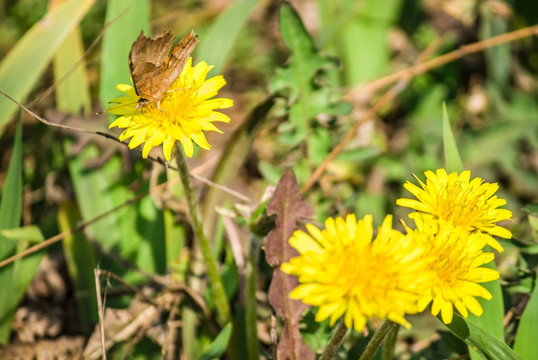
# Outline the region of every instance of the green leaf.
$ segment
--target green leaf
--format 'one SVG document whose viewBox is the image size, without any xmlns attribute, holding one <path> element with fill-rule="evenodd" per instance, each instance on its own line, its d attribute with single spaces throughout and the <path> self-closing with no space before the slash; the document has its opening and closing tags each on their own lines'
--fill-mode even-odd
<svg viewBox="0 0 538 360">
<path fill-rule="evenodd" d="M 11 325 L 19 303 L 24 295 L 36 272 L 43 256 L 43 251 L 39 251 L 14 262 L 1 269 L 0 270 L 0 282 L 2 285 L 2 292 L 0 296 L 0 343 L 6 344 L 9 340 Z M 43 242 L 43 236 L 37 226 L 30 226 L 21 228 L 12 229 L 6 232 L 17 242 L 16 253 L 20 253 L 32 245 L 33 242 Z"/>
<path fill-rule="evenodd" d="M 68 272 L 74 288 L 75 299 L 77 303 L 77 311 L 82 324 L 89 325 L 98 321 L 94 269 L 97 265 L 96 255 L 93 248 L 87 239 L 83 232 L 78 231 L 67 235 L 61 240 Z M 58 210 L 57 218 L 59 229 L 63 232 L 76 227 L 80 220 L 80 216 L 78 208 L 75 203 L 73 201 L 63 203 Z"/>
<path fill-rule="evenodd" d="M 489 334 L 496 337 L 499 341 L 504 342 L 504 328 L 503 324 L 504 312 L 504 303 L 500 280 L 493 281 L 481 284 L 484 288 L 490 292 L 492 296 L 492 300 L 488 300 L 481 298 L 477 299 L 482 307 L 483 313 L 481 316 L 469 315 L 469 321 L 471 321 Z M 471 359 L 480 359 L 479 355 L 471 348 L 470 349 Z M 484 267 L 496 270 L 496 266 L 493 261 L 484 265 Z M 494 251 L 487 246 L 486 246 L 483 251 Z"/>
<path fill-rule="evenodd" d="M 535 216 L 538 216 L 538 204 L 533 204 L 525 206 L 524 210 L 529 213 Z"/>
<path fill-rule="evenodd" d="M 120 255 L 146 271 L 163 272 L 166 266 L 162 213 L 156 209 L 152 199 L 148 196 L 140 201 L 117 210 L 97 222 L 88 226 L 87 231 L 106 249 L 116 248 Z M 119 156 L 114 156 L 99 168 L 87 168 L 85 164 L 88 160 L 93 159 L 99 155 L 97 147 L 92 144 L 83 148 L 75 157 L 71 158 L 68 165 L 82 219 L 87 221 L 132 199 L 136 196 L 128 187 L 141 176 L 134 169 L 125 175 L 122 171 L 122 164 Z M 141 276 L 131 273 L 125 281 L 136 281 Z M 69 145 L 66 144 L 66 152 L 69 152 Z"/>
<path fill-rule="evenodd" d="M 234 44 L 237 40 L 241 31 L 245 24 L 250 14 L 258 2 L 257 0 L 235 0 L 215 21 L 203 36 L 197 50 L 197 58 L 215 66 L 211 72 L 218 74 L 221 73 L 224 64 L 227 59 Z"/>
<path fill-rule="evenodd" d="M 206 360 L 219 359 L 225 352 L 231 337 L 233 327 L 231 323 L 227 323 L 219 334 L 202 354 L 198 358 L 198 360 Z"/>
<path fill-rule="evenodd" d="M 338 71 L 338 63 L 335 59 L 325 56 L 321 56 L 316 49 L 312 39 L 306 30 L 299 16 L 293 7 L 287 2 L 283 2 L 280 8 L 280 31 L 284 41 L 291 51 L 291 61 L 287 67 L 278 69 L 270 85 L 271 91 L 276 92 L 288 98 L 287 104 L 289 117 L 289 122 L 284 123 L 279 129 L 282 134 L 280 141 L 287 145 L 292 146 L 298 144 L 307 137 L 310 123 L 315 120 L 318 115 L 336 115 L 344 113 L 350 110 L 350 106 L 342 106 L 346 103 L 341 100 L 337 91 L 328 88 L 328 71 Z"/>
<path fill-rule="evenodd" d="M 33 245 L 43 241 L 43 236 L 39 228 L 31 226 L 26 226 L 28 227 L 17 228 L 2 230 L 0 232 L 6 240 L 14 240 L 15 244 L 21 241 L 26 241 Z"/>
<path fill-rule="evenodd" d="M 4 259 L 26 249 L 31 242 L 43 241 L 43 237 L 36 227 L 18 228 L 21 218 L 22 210 L 22 120 L 19 119 L 14 139 L 14 144 L 4 185 L 2 189 L 2 195 L 0 205 L 0 259 Z M 34 275 L 41 260 L 42 253 L 36 253 L 25 257 L 0 269 L 0 282 L 2 290 L 0 294 L 0 343 L 5 344 L 9 341 L 12 321 L 19 303 Z"/>
<path fill-rule="evenodd" d="M 14 140 L 14 144 L 8 168 L 5 182 L 2 189 L 2 195 L 0 203 L 0 230 L 15 228 L 19 226 L 21 218 L 22 200 L 21 201 L 22 193 L 22 120 L 19 120 Z M 17 243 L 5 241 L 5 237 L 0 232 L 0 258 L 3 259 L 11 255 L 11 254 Z"/>
<path fill-rule="evenodd" d="M 0 78 L 1 90 L 19 102 L 23 102 L 41 76 L 57 50 L 92 5 L 95 0 L 72 0 L 65 2 L 54 10 L 47 13 L 40 22 L 36 23 L 17 43 L 0 64 Z M 0 95 L 0 136 L 6 124 L 12 116 L 17 105 Z"/>
<path fill-rule="evenodd" d="M 80 113 L 81 108 L 86 115 L 91 111 L 91 103 L 85 61 L 80 62 L 72 71 L 74 65 L 81 59 L 84 53 L 82 39 L 79 27 L 75 27 L 59 48 L 54 57 L 53 65 L 55 80 L 60 82 L 55 90 L 57 107 L 61 111 L 76 114 Z M 70 70 L 71 72 L 62 80 L 61 80 Z"/>
<path fill-rule="evenodd" d="M 521 318 L 516 335 L 514 346 L 514 350 L 520 355 L 522 359 L 532 359 L 536 357 L 536 334 L 538 334 L 538 286 L 536 282 L 535 283 L 533 291 Z"/>
<path fill-rule="evenodd" d="M 455 313 L 451 324 L 444 325 L 449 328 L 455 335 L 466 343 L 472 349 L 479 353 L 482 358 L 494 360 L 522 360 L 516 353 L 500 340 L 496 337 L 491 335 L 470 321 L 466 321 L 458 314 Z"/>
<path fill-rule="evenodd" d="M 386 68 L 391 54 L 391 48 L 388 39 L 389 33 L 398 19 L 404 0 L 366 0 L 359 2 L 351 0 L 336 1 L 328 2 L 327 7 L 333 5 L 333 18 L 324 20 L 326 26 L 338 27 L 334 41 L 341 50 L 343 61 L 346 65 L 345 72 L 346 83 L 351 86 L 368 81 L 382 75 Z"/>
<path fill-rule="evenodd" d="M 462 162 L 451 127 L 450 123 L 446 109 L 446 105 L 447 104 L 443 103 L 443 140 L 445 160 L 445 166 L 447 173 L 454 172 L 454 171 L 459 172 L 463 171 L 463 166 Z"/>
</svg>

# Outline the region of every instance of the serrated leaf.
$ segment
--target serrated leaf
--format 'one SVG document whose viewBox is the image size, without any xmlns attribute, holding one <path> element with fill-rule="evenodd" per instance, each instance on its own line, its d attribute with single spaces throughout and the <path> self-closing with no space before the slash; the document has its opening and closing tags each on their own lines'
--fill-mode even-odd
<svg viewBox="0 0 538 360">
<path fill-rule="evenodd" d="M 296 178 L 293 172 L 288 172 L 282 176 L 277 186 L 273 195 L 266 208 L 267 214 L 270 216 L 275 215 L 275 228 L 268 234 L 266 242 L 264 246 L 266 259 L 271 266 L 277 266 L 287 261 L 292 257 L 298 254 L 296 250 L 287 242 L 292 234 L 297 228 L 297 221 L 301 218 L 307 218 L 313 215 L 312 209 L 302 198 L 297 182 Z"/>
<path fill-rule="evenodd" d="M 288 172 L 280 180 L 271 199 L 266 208 L 267 214 L 275 217 L 275 228 L 268 234 L 264 248 L 267 262 L 275 268 L 268 295 L 269 301 L 277 314 L 284 318 L 283 330 L 277 348 L 278 359 L 315 359 L 315 354 L 303 340 L 299 331 L 299 323 L 303 312 L 308 306 L 300 301 L 290 299 L 289 294 L 298 284 L 297 277 L 285 274 L 280 269 L 280 265 L 299 253 L 287 242 L 297 227 L 297 220 L 303 217 L 309 217 L 313 215 L 313 211 L 310 207 L 302 198 L 295 176 L 292 172 Z"/>
<path fill-rule="evenodd" d="M 227 323 L 216 338 L 214 339 L 208 347 L 198 358 L 198 360 L 208 360 L 219 359 L 223 355 L 226 350 L 231 337 L 233 327 L 231 323 Z"/>
<path fill-rule="evenodd" d="M 272 91 L 288 98 L 288 110 L 289 122 L 278 129 L 282 134 L 281 141 L 290 146 L 295 145 L 304 140 L 307 135 L 310 123 L 320 114 L 334 115 L 339 114 L 347 109 L 341 100 L 327 89 L 328 81 L 321 81 L 329 70 L 336 71 L 338 63 L 332 58 L 320 55 L 316 49 L 312 39 L 306 30 L 299 16 L 293 7 L 287 2 L 283 2 L 280 7 L 280 16 L 279 21 L 282 38 L 291 51 L 291 59 L 287 67 L 278 69 L 276 75 L 271 81 L 270 87 Z"/>
<path fill-rule="evenodd" d="M 455 335 L 466 343 L 472 349 L 479 353 L 482 358 L 494 360 L 521 360 L 521 358 L 510 348 L 495 336 L 489 334 L 476 325 L 469 321 L 465 321 L 460 315 L 454 314 L 453 320 L 451 324 L 444 325 L 449 328 Z"/>
</svg>

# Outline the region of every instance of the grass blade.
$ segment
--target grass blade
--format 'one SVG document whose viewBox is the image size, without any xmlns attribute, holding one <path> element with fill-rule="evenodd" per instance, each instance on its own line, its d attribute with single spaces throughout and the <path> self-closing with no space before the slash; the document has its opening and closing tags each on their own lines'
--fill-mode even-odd
<svg viewBox="0 0 538 360">
<path fill-rule="evenodd" d="M 23 36 L 0 64 L 0 78 L 1 90 L 20 102 L 23 102 L 36 83 L 58 49 L 88 10 L 93 4 L 95 0 L 71 0 L 50 11 Z M 12 116 L 16 108 L 16 104 L 4 97 L 0 97 L 0 136 L 6 124 Z"/>
<path fill-rule="evenodd" d="M 18 252 L 22 251 L 31 243 L 42 241 L 43 237 L 37 228 L 33 227 L 20 230 L 15 230 L 20 225 L 22 206 L 22 122 L 20 119 L 16 131 L 13 149 L 5 182 L 2 191 L 2 196 L 0 206 L 0 259 L 4 259 Z M 0 283 L 2 287 L 0 294 L 0 343 L 5 344 L 9 341 L 12 321 L 18 304 L 25 292 L 41 260 L 42 253 L 37 253 L 14 262 L 0 270 Z"/>
<path fill-rule="evenodd" d="M 536 334 L 538 334 L 538 284 L 535 283 L 533 291 L 521 318 L 515 340 L 514 349 L 523 359 L 533 359 L 536 355 Z"/>
<path fill-rule="evenodd" d="M 85 61 L 82 61 L 58 86 L 55 91 L 56 93 L 56 102 L 59 110 L 75 114 L 79 113 L 81 108 L 86 115 L 91 111 L 91 103 L 86 70 Z M 56 53 L 53 64 L 55 79 L 57 81 L 63 77 L 67 72 L 71 70 L 84 53 L 80 30 L 77 26 L 67 37 Z"/>
<path fill-rule="evenodd" d="M 495 360 L 522 360 L 519 356 L 503 342 L 496 337 L 489 334 L 471 321 L 465 321 L 459 314 L 455 314 L 452 323 L 446 325 L 457 337 L 466 342 L 470 349 L 473 349 L 480 353 L 479 358 Z"/>
<path fill-rule="evenodd" d="M 445 168 L 448 173 L 456 171 L 459 172 L 463 171 L 463 166 L 462 162 L 456 143 L 451 127 L 450 123 L 446 109 L 446 105 L 447 104 L 443 103 L 443 141 L 445 160 Z"/>
<path fill-rule="evenodd" d="M 237 0 L 227 8 L 217 19 L 204 35 L 202 40 L 199 45 L 197 51 L 197 58 L 205 61 L 209 64 L 215 66 L 212 71 L 215 75 L 221 73 L 223 67 L 234 44 L 239 36 L 240 32 L 247 20 L 251 12 L 258 1 L 254 0 Z"/>
</svg>

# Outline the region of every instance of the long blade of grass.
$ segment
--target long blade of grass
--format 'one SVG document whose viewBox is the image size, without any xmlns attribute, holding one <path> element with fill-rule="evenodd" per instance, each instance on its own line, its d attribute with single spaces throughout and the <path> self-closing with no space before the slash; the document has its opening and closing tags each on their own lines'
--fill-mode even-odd
<svg viewBox="0 0 538 360">
<path fill-rule="evenodd" d="M 477 299 L 482 307 L 484 312 L 480 317 L 470 314 L 468 319 L 490 335 L 496 337 L 500 342 L 504 343 L 504 330 L 503 326 L 504 308 L 504 304 L 501 286 L 499 280 L 488 282 L 489 283 L 480 284 L 492 294 L 492 298 L 490 301 L 480 298 Z M 472 360 L 477 360 L 482 358 L 471 346 L 469 349 Z M 492 262 L 483 266 L 488 268 L 496 269 L 494 262 Z M 485 252 L 488 249 L 484 249 Z"/>
<path fill-rule="evenodd" d="M 232 4 L 221 14 L 204 35 L 197 50 L 197 54 L 198 58 L 207 62 L 207 63 L 215 66 L 212 72 L 216 74 L 221 73 L 223 67 L 234 44 L 238 38 L 241 30 L 246 22 L 251 12 L 258 1 L 254 0 L 237 0 Z"/>
<path fill-rule="evenodd" d="M 538 334 L 538 283 L 535 283 L 533 291 L 521 318 L 516 335 L 514 346 L 514 350 L 520 355 L 522 359 L 533 359 L 536 355 L 536 334 Z"/>
<path fill-rule="evenodd" d="M 40 232 L 36 227 L 7 231 L 18 227 L 21 219 L 22 210 L 22 123 L 20 119 L 16 131 L 13 149 L 4 185 L 2 191 L 2 196 L 0 206 L 0 258 L 4 259 L 16 252 L 22 251 L 32 242 L 38 242 L 44 240 Z M 9 341 L 12 321 L 18 304 L 25 292 L 34 275 L 41 260 L 42 253 L 36 253 L 0 269 L 0 282 L 2 289 L 0 293 L 0 343 L 5 344 Z"/>
<path fill-rule="evenodd" d="M 224 353 L 230 340 L 232 333 L 233 328 L 231 323 L 227 323 L 216 338 L 211 342 L 207 348 L 198 358 L 198 360 L 208 360 L 220 358 Z"/>
<path fill-rule="evenodd" d="M 85 61 L 82 61 L 67 77 L 60 82 L 55 91 L 57 107 L 59 110 L 75 114 L 79 113 L 81 108 L 86 115 L 91 111 L 91 105 L 88 81 L 86 72 Z M 84 54 L 81 34 L 80 30 L 77 26 L 67 37 L 59 48 L 54 57 L 53 65 L 55 78 L 55 81 L 59 81 L 64 75 L 68 73 Z"/>
<path fill-rule="evenodd" d="M 2 195 L 0 203 L 0 231 L 6 229 L 14 228 L 18 227 L 21 219 L 22 199 L 21 201 L 22 191 L 22 121 L 19 120 L 15 136 L 13 150 L 10 160 L 5 181 L 2 190 Z M 0 233 L 0 258 L 4 259 L 12 252 L 15 247 L 15 243 L 7 242 Z"/>
<path fill-rule="evenodd" d="M 456 143 L 452 130 L 448 116 L 445 103 L 443 103 L 443 141 L 445 160 L 445 167 L 447 172 L 459 172 L 463 171 L 463 165 Z"/>
<path fill-rule="evenodd" d="M 504 342 L 503 324 L 504 306 L 502 292 L 499 281 L 498 280 L 482 284 L 493 296 L 491 300 L 478 299 L 484 311 L 481 316 L 476 316 L 470 313 L 469 320 L 489 334 L 497 338 L 500 342 Z M 446 105 L 443 102 L 443 139 L 445 158 L 445 165 L 447 172 L 451 172 L 455 171 L 460 172 L 464 169 L 454 136 L 452 132 L 446 109 Z M 481 359 L 482 357 L 471 345 L 469 349 L 472 360 Z M 492 262 L 484 266 L 496 270 L 496 265 Z"/>
<path fill-rule="evenodd" d="M 331 2 L 335 4 L 339 3 L 340 6 L 355 12 L 354 16 L 349 19 L 348 23 L 344 25 L 340 31 L 338 39 L 343 46 L 343 60 L 348 65 L 345 70 L 345 75 L 348 85 L 357 84 L 374 78 L 382 74 L 388 64 L 390 49 L 387 39 L 392 25 L 397 18 L 403 4 L 402 0 L 389 0 L 385 1 L 369 0 L 359 2 L 343 0 L 339 2 Z M 342 10 L 334 12 L 341 15 Z"/>
<path fill-rule="evenodd" d="M 93 248 L 82 232 L 76 232 L 66 236 L 62 241 L 62 245 L 66 261 L 67 268 L 74 288 L 79 318 L 83 324 L 88 325 L 97 322 L 98 317 L 93 269 L 97 266 L 97 261 Z M 74 202 L 65 203 L 59 208 L 57 217 L 59 227 L 62 232 L 76 227 L 80 219 L 80 215 L 77 207 Z"/>
<path fill-rule="evenodd" d="M 470 321 L 465 321 L 459 314 L 455 314 L 452 323 L 446 325 L 455 335 L 465 342 L 466 342 L 470 349 L 476 351 L 479 359 L 504 360 L 521 360 L 521 358 L 501 340 L 485 331 L 479 326 Z"/>
<path fill-rule="evenodd" d="M 0 89 L 17 100 L 23 102 L 36 83 L 58 49 L 80 20 L 96 0 L 71 0 L 50 11 L 23 36 L 0 64 Z M 17 106 L 5 97 L 0 97 L 0 136 L 6 124 L 11 118 Z"/>
</svg>

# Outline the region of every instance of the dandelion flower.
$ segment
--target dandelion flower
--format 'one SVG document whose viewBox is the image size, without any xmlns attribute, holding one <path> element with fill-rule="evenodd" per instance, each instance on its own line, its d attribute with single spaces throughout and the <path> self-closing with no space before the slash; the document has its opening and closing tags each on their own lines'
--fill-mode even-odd
<svg viewBox="0 0 538 360">
<path fill-rule="evenodd" d="M 409 322 L 404 318 L 405 314 L 416 313 L 418 296 L 424 291 L 427 275 L 420 248 L 415 247 L 402 233 L 392 229 L 392 216 L 387 216 L 378 230 L 376 238 L 372 241 L 373 235 L 372 216 L 368 215 L 357 222 L 355 215 L 349 215 L 345 218 L 328 218 L 325 222 L 325 229 L 321 230 L 310 224 L 305 225 L 309 233 L 296 230 L 288 242 L 301 254 L 280 267 L 284 272 L 298 277 L 299 285 L 290 293 L 290 297 L 301 300 L 305 303 L 319 307 L 316 316 L 316 321 L 322 321 L 329 318 L 331 326 L 343 315 L 346 327 L 362 331 L 368 319 L 374 316 L 380 319 L 387 318 L 406 327 L 410 327 Z"/>
<path fill-rule="evenodd" d="M 181 143 L 187 156 L 191 157 L 193 153 L 193 142 L 204 149 L 209 150 L 210 146 L 206 139 L 204 131 L 214 131 L 222 133 L 212 122 L 229 122 L 231 118 L 215 110 L 230 108 L 233 104 L 232 99 L 222 98 L 213 98 L 226 83 L 222 75 L 206 79 L 207 74 L 213 68 L 202 61 L 195 66 L 191 66 L 193 58 L 189 59 L 177 79 L 159 101 L 142 106 L 138 104 L 139 97 L 132 86 L 120 84 L 116 88 L 127 95 L 116 98 L 111 103 L 117 103 L 109 108 L 111 114 L 122 115 L 111 124 L 110 128 L 114 127 L 125 128 L 119 139 L 122 141 L 130 137 L 129 148 L 134 148 L 144 143 L 142 154 L 145 159 L 153 147 L 163 144 L 163 154 L 168 161 L 172 159 L 172 153 L 177 140 Z"/>
<path fill-rule="evenodd" d="M 494 254 L 481 251 L 486 243 L 486 238 L 477 233 L 469 233 L 462 228 L 441 220 L 435 220 L 428 217 L 417 216 L 414 220 L 418 228 L 414 230 L 407 228 L 408 234 L 418 246 L 424 248 L 424 258 L 427 262 L 428 271 L 433 272 L 434 275 L 418 303 L 419 311 L 423 310 L 433 301 L 431 312 L 435 317 L 440 311 L 442 320 L 446 324 L 451 323 L 453 316 L 453 306 L 466 319 L 468 315 L 468 310 L 475 315 L 480 316 L 483 311 L 476 297 L 480 297 L 489 300 L 493 297 L 485 288 L 478 284 L 495 280 L 499 278 L 499 271 L 479 266 L 491 262 L 494 258 Z"/>
<path fill-rule="evenodd" d="M 487 183 L 478 177 L 470 181 L 470 171 L 464 171 L 459 175 L 455 172 L 449 174 L 443 169 L 438 169 L 436 173 L 430 171 L 426 172 L 426 185 L 416 177 L 422 188 L 408 182 L 403 186 L 417 199 L 398 199 L 396 204 L 403 207 L 408 207 L 433 218 L 443 220 L 458 226 L 469 232 L 477 231 L 483 233 L 488 245 L 501 252 L 503 248 L 492 236 L 498 236 L 502 238 L 511 238 L 512 234 L 508 229 L 495 225 L 498 221 L 511 219 L 511 211 L 498 208 L 506 204 L 505 200 L 494 195 L 498 189 L 498 185 L 494 183 Z M 409 218 L 414 218 L 418 213 L 412 213 Z"/>
</svg>

